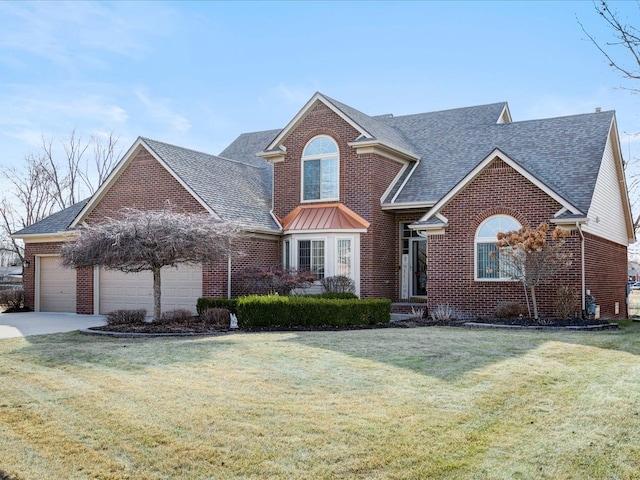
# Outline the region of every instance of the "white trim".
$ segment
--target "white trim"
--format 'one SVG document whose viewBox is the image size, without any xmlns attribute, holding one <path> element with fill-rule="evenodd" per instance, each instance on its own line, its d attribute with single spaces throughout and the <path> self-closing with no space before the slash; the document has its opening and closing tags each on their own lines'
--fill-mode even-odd
<svg viewBox="0 0 640 480">
<path fill-rule="evenodd" d="M 487 156 L 445 195 L 434 205 L 432 209 L 423 216 L 419 221 L 425 221 L 431 218 L 435 215 L 450 202 L 492 162 L 497 158 L 504 162 L 529 181 L 569 211 L 576 214 L 581 214 L 581 211 L 542 182 L 531 174 L 520 165 L 498 149 L 494 149 L 492 153 Z"/>
<path fill-rule="evenodd" d="M 477 248 L 479 244 L 484 244 L 497 243 L 497 238 L 481 237 L 482 241 L 478 241 L 478 233 L 481 228 L 492 219 L 502 217 L 511 219 L 521 228 L 522 226 L 518 220 L 512 216 L 507 214 L 496 214 L 485 218 L 478 226 L 474 234 L 474 252 L 473 256 L 474 262 L 474 281 L 479 282 L 512 282 L 517 281 L 510 277 L 486 278 L 478 276 L 478 250 Z"/>
<path fill-rule="evenodd" d="M 432 208 L 437 203 L 432 201 L 427 202 L 415 202 L 393 203 L 395 204 L 385 203 L 380 206 L 382 210 L 402 210 L 426 208 Z"/>
<path fill-rule="evenodd" d="M 185 188 L 190 195 L 209 213 L 217 220 L 221 219 L 217 213 L 193 191 L 191 187 L 178 176 L 153 150 L 141 137 L 139 137 L 130 148 L 104 182 L 70 224 L 68 228 L 73 228 L 81 224 L 99 203 L 136 156 L 140 148 L 144 148 L 178 183 Z"/>
<path fill-rule="evenodd" d="M 420 157 L 405 150 L 387 145 L 375 139 L 364 141 L 347 142 L 349 146 L 355 149 L 357 154 L 377 154 L 384 157 L 403 164 L 413 161 L 418 161 Z"/>
<path fill-rule="evenodd" d="M 411 170 L 405 179 L 400 186 L 398 190 L 394 196 L 391 200 L 391 204 L 392 202 L 395 206 L 395 202 L 398 196 L 405 186 L 408 181 L 412 176 L 419 164 L 419 162 L 416 162 Z"/>
<path fill-rule="evenodd" d="M 26 243 L 39 243 L 62 242 L 68 241 L 78 236 L 80 232 L 76 231 L 60 231 L 60 232 L 41 234 L 30 234 L 21 236 L 11 235 L 10 234 L 10 238 L 22 239 Z"/>
<path fill-rule="evenodd" d="M 385 190 L 380 199 L 380 204 L 383 205 L 385 199 L 393 188 L 397 183 L 398 179 L 402 176 L 409 167 L 410 163 L 404 163 L 403 165 L 392 181 Z M 394 199 L 397 194 L 397 192 L 395 196 L 394 194 Z"/>
<path fill-rule="evenodd" d="M 100 267 L 96 265 L 93 268 L 93 290 L 94 294 L 93 303 L 93 314 L 98 315 L 100 311 Z"/>
<path fill-rule="evenodd" d="M 353 233 L 362 234 L 367 232 L 367 229 L 314 229 L 310 230 L 288 230 L 283 232 L 283 235 L 297 235 L 304 234 L 302 235 L 315 234 L 330 234 L 349 233 Z"/>
<path fill-rule="evenodd" d="M 505 103 L 505 105 L 496 123 L 499 124 L 507 124 L 512 122 L 512 119 L 509 108 L 507 103 Z"/>
<path fill-rule="evenodd" d="M 269 156 L 271 152 L 268 152 L 275 148 L 289 133 L 298 123 L 304 119 L 316 101 L 320 101 L 324 104 L 361 134 L 368 138 L 374 138 L 371 134 L 336 107 L 319 92 L 316 92 L 311 98 L 293 118 L 289 122 L 281 131 L 269 145 L 265 148 L 263 152 L 258 153 L 258 156 L 263 157 L 264 155 Z"/>
<path fill-rule="evenodd" d="M 302 154 L 300 158 L 300 199 L 301 203 L 307 203 L 328 202 L 339 201 L 340 193 L 340 172 L 341 164 L 340 159 L 341 155 L 340 148 L 336 140 L 329 135 L 321 134 L 313 137 L 306 143 L 302 150 Z M 304 199 L 305 177 L 305 162 L 310 161 L 319 161 L 320 163 L 319 193 L 321 196 L 322 190 L 322 186 L 321 182 L 322 176 L 322 164 L 323 160 L 331 160 L 336 158 L 337 162 L 336 180 L 337 186 L 337 197 L 333 197 L 312 199 Z M 306 148 L 315 140 L 321 138 L 326 138 L 331 140 L 336 147 L 337 153 L 313 155 L 305 155 Z"/>
</svg>

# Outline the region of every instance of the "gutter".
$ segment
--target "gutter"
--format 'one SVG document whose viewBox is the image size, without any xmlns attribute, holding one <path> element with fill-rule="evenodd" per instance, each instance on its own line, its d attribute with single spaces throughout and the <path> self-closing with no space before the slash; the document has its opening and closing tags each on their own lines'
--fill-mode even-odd
<svg viewBox="0 0 640 480">
<path fill-rule="evenodd" d="M 585 238 L 579 221 L 576 221 L 576 227 L 580 235 L 581 239 L 581 308 L 583 316 L 585 315 L 586 305 L 586 296 L 585 291 L 586 287 L 585 274 Z"/>
</svg>

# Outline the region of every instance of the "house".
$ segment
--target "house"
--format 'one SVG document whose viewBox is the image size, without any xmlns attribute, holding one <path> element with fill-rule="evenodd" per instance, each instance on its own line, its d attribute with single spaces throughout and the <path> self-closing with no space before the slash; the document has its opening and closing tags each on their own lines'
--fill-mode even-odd
<svg viewBox="0 0 640 480">
<path fill-rule="evenodd" d="M 432 307 L 446 304 L 465 316 L 492 315 L 499 302 L 527 302 L 522 285 L 507 278 L 500 268 L 487 268 L 495 246 L 495 233 L 546 222 L 572 231 L 564 247 L 572 254 L 572 264 L 559 274 L 554 285 L 543 286 L 538 293 L 541 314 L 553 315 L 557 285 L 572 286 L 584 305 L 586 294 L 594 295 L 604 318 L 624 317 L 627 274 L 627 247 L 635 238 L 614 111 L 518 122 L 512 120 L 507 102 L 404 116 L 370 116 L 317 92 L 282 129 L 242 134 L 217 157 L 145 138 L 137 139 L 95 195 L 12 235 L 25 241 L 25 257 L 32 264 L 24 273 L 27 304 L 36 310 L 57 310 L 91 314 L 151 305 L 151 281 L 143 276 L 97 269 L 67 270 L 58 265 L 58 248 L 84 224 L 95 222 L 123 207 L 158 210 L 168 201 L 185 212 L 202 212 L 242 223 L 246 232 L 240 249 L 245 253 L 218 264 L 169 269 L 163 279 L 163 308 L 194 307 L 196 297 L 238 295 L 241 291 L 239 273 L 248 267 L 281 265 L 312 270 L 318 278 L 344 274 L 354 279 L 360 297 L 385 297 L 397 301 L 422 300 Z"/>
</svg>

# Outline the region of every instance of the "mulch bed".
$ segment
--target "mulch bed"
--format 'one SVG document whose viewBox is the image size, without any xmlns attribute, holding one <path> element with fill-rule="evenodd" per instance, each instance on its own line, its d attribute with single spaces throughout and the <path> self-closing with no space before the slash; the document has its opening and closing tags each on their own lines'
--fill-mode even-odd
<svg viewBox="0 0 640 480">
<path fill-rule="evenodd" d="M 499 319 L 493 318 L 481 318 L 462 320 L 449 320 L 435 321 L 429 318 L 398 321 L 386 324 L 338 327 L 333 326 L 313 327 L 280 327 L 276 326 L 260 328 L 245 328 L 239 330 L 245 332 L 311 331 L 330 331 L 359 330 L 377 328 L 408 328 L 438 326 L 448 326 L 459 327 L 468 326 L 470 321 L 474 326 L 497 326 L 547 328 L 565 328 L 570 327 L 577 328 L 582 327 L 587 329 L 603 325 L 609 328 L 617 328 L 617 324 L 611 324 L 602 320 L 580 319 L 542 319 L 538 322 L 532 318 Z M 238 331 L 225 328 L 220 328 L 200 322 L 195 316 L 193 321 L 187 324 L 178 322 L 170 323 L 157 323 L 149 322 L 93 327 L 89 330 L 130 334 L 152 334 L 197 335 L 215 334 L 232 331 Z"/>
</svg>

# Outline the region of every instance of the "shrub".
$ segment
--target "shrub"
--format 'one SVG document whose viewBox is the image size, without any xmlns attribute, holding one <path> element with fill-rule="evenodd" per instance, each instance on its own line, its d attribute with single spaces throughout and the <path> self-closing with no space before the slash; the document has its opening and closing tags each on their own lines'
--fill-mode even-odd
<svg viewBox="0 0 640 480">
<path fill-rule="evenodd" d="M 455 319 L 454 310 L 448 305 L 438 305 L 430 310 L 430 314 L 431 318 L 435 321 L 447 321 Z"/>
<path fill-rule="evenodd" d="M 153 321 L 164 324 L 171 323 L 177 323 L 188 324 L 193 320 L 193 315 L 190 310 L 182 309 L 177 309 L 168 311 L 162 313 L 160 318 Z"/>
<path fill-rule="evenodd" d="M 330 299 L 358 299 L 358 296 L 353 293 L 349 293 L 345 292 L 344 293 L 332 292 L 325 292 L 320 294 L 303 295 L 306 297 L 310 297 Z"/>
<path fill-rule="evenodd" d="M 200 314 L 200 318 L 203 323 L 214 326 L 218 328 L 230 328 L 230 313 L 228 309 L 222 308 L 210 308 L 205 310 Z"/>
<path fill-rule="evenodd" d="M 504 302 L 499 304 L 496 308 L 495 313 L 496 318 L 514 318 L 518 317 L 527 313 L 526 308 L 516 302 Z"/>
<path fill-rule="evenodd" d="M 196 308 L 199 315 L 201 315 L 205 310 L 215 308 L 222 308 L 228 310 L 230 313 L 237 314 L 237 309 L 238 299 L 218 298 L 206 297 L 202 297 L 198 299 Z"/>
<path fill-rule="evenodd" d="M 324 288 L 325 292 L 330 293 L 336 293 L 343 294 L 341 293 L 355 294 L 355 282 L 350 278 L 346 276 L 333 276 L 331 277 L 322 278 L 321 282 Z"/>
<path fill-rule="evenodd" d="M 115 325 L 124 324 L 141 323 L 145 321 L 147 311 L 145 309 L 129 310 L 121 309 L 123 310 L 118 310 L 107 313 L 106 320 L 108 325 Z"/>
<path fill-rule="evenodd" d="M 0 291 L 0 305 L 5 306 L 7 311 L 16 311 L 21 309 L 24 305 L 24 290 L 21 288 L 17 289 L 6 290 Z"/>
<path fill-rule="evenodd" d="M 293 327 L 309 327 L 330 326 L 337 327 L 385 324 L 390 321 L 391 304 L 390 300 L 382 299 L 330 299 L 302 296 L 251 296 L 239 298 L 238 303 L 238 314 L 239 326 L 243 328 L 276 326 L 288 328 Z"/>
<path fill-rule="evenodd" d="M 273 267 L 255 268 L 248 269 L 241 275 L 242 287 L 244 293 L 250 295 L 266 295 L 270 294 L 289 295 L 292 290 L 297 289 L 305 288 L 309 286 L 316 280 L 316 276 L 312 273 L 307 271 L 300 271 L 293 269 L 287 269 L 277 266 Z"/>
<path fill-rule="evenodd" d="M 579 300 L 577 292 L 571 287 L 565 285 L 558 288 L 556 298 L 556 312 L 559 317 L 563 319 L 572 318 L 579 309 Z"/>
</svg>

